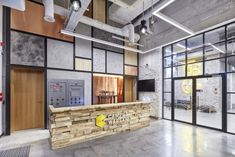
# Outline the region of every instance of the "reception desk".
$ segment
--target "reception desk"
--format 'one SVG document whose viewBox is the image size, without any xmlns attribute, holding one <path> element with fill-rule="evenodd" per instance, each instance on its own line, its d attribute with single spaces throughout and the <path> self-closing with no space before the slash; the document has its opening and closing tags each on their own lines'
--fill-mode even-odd
<svg viewBox="0 0 235 157">
<path fill-rule="evenodd" d="M 49 128 L 50 132 L 50 141 L 52 149 L 62 148 L 68 146 L 86 141 L 93 139 L 115 134 L 126 131 L 134 130 L 148 126 L 150 122 L 149 116 L 150 114 L 150 103 L 146 102 L 133 102 L 129 103 L 125 103 L 109 104 L 86 106 L 78 107 L 70 107 L 54 108 L 53 106 L 49 106 L 50 114 L 50 124 Z"/>
</svg>

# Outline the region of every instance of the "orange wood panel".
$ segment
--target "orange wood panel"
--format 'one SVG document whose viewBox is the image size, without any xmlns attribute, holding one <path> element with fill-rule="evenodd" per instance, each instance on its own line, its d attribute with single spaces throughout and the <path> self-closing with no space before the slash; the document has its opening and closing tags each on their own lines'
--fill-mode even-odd
<svg viewBox="0 0 235 157">
<path fill-rule="evenodd" d="M 125 77 L 125 102 L 132 102 L 136 101 L 136 78 L 134 77 Z"/>
<path fill-rule="evenodd" d="M 15 69 L 11 69 L 11 91 L 10 95 L 11 101 L 11 132 L 19 130 L 29 129 L 36 128 L 44 128 L 44 75 L 43 71 L 31 69 L 19 68 L 13 68 Z"/>
<path fill-rule="evenodd" d="M 114 92 L 114 95 L 117 95 L 117 102 L 123 102 L 123 77 L 116 77 L 114 76 L 110 77 L 109 75 L 99 76 L 95 76 L 94 74 L 93 79 L 93 104 L 98 104 L 98 94 L 99 96 L 101 91 L 105 91 Z"/>
<path fill-rule="evenodd" d="M 137 76 L 137 67 L 129 66 L 125 66 L 125 73 L 126 75 L 130 75 Z"/>
<path fill-rule="evenodd" d="M 84 15 L 91 18 L 93 17 L 93 3 L 92 0 L 88 7 L 88 9 L 89 10 L 85 11 Z"/>
<path fill-rule="evenodd" d="M 106 14 L 105 10 L 106 4 L 105 0 L 93 0 L 93 18 L 101 22 L 106 23 Z"/>
<path fill-rule="evenodd" d="M 26 10 L 24 11 L 20 11 L 13 9 L 11 9 L 11 28 L 14 29 L 22 31 L 28 32 L 45 36 L 63 40 L 73 42 L 74 38 L 73 37 L 61 34 L 60 31 L 63 27 L 64 25 L 65 17 L 55 14 L 55 20 L 57 20 L 53 23 L 46 22 L 43 18 L 44 16 L 44 6 L 30 1 L 26 0 Z"/>
</svg>

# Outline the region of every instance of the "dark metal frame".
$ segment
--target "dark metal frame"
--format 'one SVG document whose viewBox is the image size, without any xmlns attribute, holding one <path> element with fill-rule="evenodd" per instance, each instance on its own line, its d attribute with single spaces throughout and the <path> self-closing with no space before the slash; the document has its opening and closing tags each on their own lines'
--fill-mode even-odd
<svg viewBox="0 0 235 157">
<path fill-rule="evenodd" d="M 228 39 L 227 35 L 228 26 L 232 24 L 235 24 L 235 22 L 233 22 L 217 27 L 199 34 L 195 34 L 195 35 L 183 40 L 172 43 L 164 47 L 163 46 L 162 53 L 162 78 L 163 82 L 162 87 L 162 94 L 163 92 L 162 99 L 162 115 L 163 119 L 174 121 L 178 121 L 174 119 L 174 111 L 172 111 L 171 118 L 169 119 L 164 117 L 164 94 L 167 93 L 171 93 L 171 103 L 173 107 L 174 99 L 174 80 L 181 79 L 191 79 L 195 80 L 198 78 L 203 78 L 210 77 L 214 75 L 220 75 L 222 78 L 222 128 L 221 130 L 226 133 L 235 134 L 235 133 L 228 132 L 227 128 L 228 124 L 227 119 L 227 115 L 232 115 L 232 113 L 235 117 L 235 113 L 233 113 L 227 112 L 227 95 L 230 94 L 234 94 L 235 97 L 235 92 L 231 92 L 227 91 L 227 74 L 234 73 L 235 73 L 235 71 L 228 71 L 227 64 L 227 59 L 232 56 L 235 57 L 235 55 L 233 54 L 227 54 L 228 49 L 227 45 L 229 41 L 234 41 L 235 37 L 230 38 Z M 187 48 L 185 52 L 186 54 L 185 75 L 184 77 L 173 77 L 173 67 L 177 67 L 178 66 L 173 66 L 173 53 L 172 55 L 173 49 L 173 44 L 175 44 L 184 40 L 186 41 L 186 45 L 184 46 L 188 47 L 188 42 L 187 44 L 188 39 L 198 36 L 198 35 L 202 35 L 203 45 L 200 47 L 204 50 L 203 51 L 202 61 L 191 63 L 187 63 L 188 57 Z M 215 44 L 224 43 L 225 45 L 225 56 L 216 58 L 208 59 L 205 58 L 205 47 L 206 49 L 205 41 L 205 37 L 206 33 L 216 30 L 224 27 L 224 31 L 225 39 L 211 44 Z M 205 63 L 209 61 L 217 60 L 221 60 L 219 59 L 224 59 L 225 61 L 224 72 L 217 73 L 213 74 L 206 74 L 205 69 Z M 188 76 L 187 73 L 187 68 L 189 64 L 193 64 L 196 63 L 202 63 L 203 68 L 203 72 L 202 75 L 196 76 Z M 165 91 L 164 88 L 164 80 L 165 80 L 167 79 L 171 80 L 171 91 Z M 164 67 L 164 59 L 168 57 L 171 57 L 171 66 L 167 67 Z M 168 68 L 171 68 L 171 77 L 169 78 L 165 78 L 164 75 L 164 70 Z M 171 49 L 171 54 L 166 56 L 164 56 L 164 51 L 167 47 Z M 193 83 L 194 89 L 196 83 L 194 80 Z M 203 126 L 202 127 L 210 128 L 211 127 Z M 220 130 L 220 129 L 211 128 L 211 129 Z M 194 114 L 194 119 L 196 119 Z M 195 124 L 195 122 L 192 123 Z M 196 101 L 195 99 L 194 102 Z M 196 125 L 199 126 L 201 125 Z"/>
<path fill-rule="evenodd" d="M 214 129 L 222 131 L 225 131 L 226 129 L 226 122 L 222 120 L 226 117 L 226 113 L 227 105 L 225 102 L 225 98 L 224 96 L 225 94 L 223 89 L 226 88 L 225 84 L 226 82 L 225 75 L 221 74 L 222 75 L 217 75 L 199 76 L 186 77 L 178 78 L 174 78 L 172 79 L 173 83 L 173 87 L 175 87 L 175 81 L 180 80 L 192 80 L 192 123 L 188 122 L 187 122 L 180 120 L 175 119 L 175 109 L 174 105 L 175 99 L 175 88 L 173 88 L 172 94 L 172 98 L 171 109 L 173 114 L 172 119 L 172 120 L 180 122 L 182 122 L 190 124 L 197 126 L 205 127 L 207 128 Z M 222 101 L 223 106 L 222 104 L 221 125 L 221 129 L 211 127 L 203 125 L 197 124 L 197 110 L 196 106 L 197 102 L 196 96 L 197 98 L 197 92 L 196 87 L 197 83 L 197 79 L 200 79 L 213 78 L 213 76 L 216 76 L 221 77 L 222 81 L 222 87 L 221 91 Z"/>
<path fill-rule="evenodd" d="M 3 81 L 4 101 L 5 107 L 6 105 L 5 114 L 5 120 L 6 124 L 5 128 L 4 135 L 10 135 L 11 132 L 10 127 L 10 71 L 12 67 L 21 67 L 35 69 L 42 69 L 44 73 L 44 113 L 45 111 L 44 118 L 44 123 L 45 130 L 47 127 L 47 118 L 48 120 L 47 110 L 48 106 L 47 105 L 47 70 L 69 71 L 75 72 L 90 73 L 91 75 L 91 102 L 93 105 L 93 74 L 97 74 L 95 73 L 101 74 L 112 75 L 123 76 L 123 90 L 124 88 L 125 80 L 125 76 L 129 76 L 125 74 L 125 54 L 124 50 L 123 53 L 94 47 L 94 43 L 92 40 L 91 45 L 91 58 L 82 57 L 76 56 L 76 42 L 75 37 L 73 42 L 71 42 L 55 38 L 45 36 L 28 32 L 12 29 L 10 25 L 11 9 L 7 7 L 3 7 L 3 40 L 6 45 L 4 48 L 4 57 L 3 62 L 5 62 L 3 67 L 6 67 L 5 72 L 3 71 L 6 77 Z M 35 66 L 20 65 L 10 64 L 10 53 L 11 31 L 14 31 L 23 33 L 40 37 L 43 37 L 45 42 L 45 55 L 44 66 L 41 67 Z M 74 61 L 73 65 L 73 69 L 67 69 L 59 68 L 47 67 L 47 39 L 51 39 L 66 42 L 73 44 L 73 61 Z M 123 74 L 107 73 L 107 60 L 105 64 L 106 70 L 104 73 L 96 72 L 93 71 L 93 50 L 94 48 L 104 50 L 106 54 L 106 61 L 107 59 L 107 52 L 111 52 L 115 53 L 122 54 L 124 58 L 123 63 Z M 91 60 L 91 71 L 76 70 L 75 67 L 75 62 L 76 58 Z M 93 27 L 91 27 L 91 35 L 93 38 Z M 139 62 L 137 57 L 138 66 L 137 64 L 136 68 L 137 66 L 137 71 L 139 71 L 139 66 L 138 68 Z M 138 98 L 138 89 L 137 87 L 136 97 Z M 38 3 L 34 1 L 31 1 L 37 4 L 42 5 L 41 3 Z M 138 80 L 138 74 L 137 76 L 133 76 L 131 77 L 136 77 L 136 80 Z M 125 90 L 123 93 L 123 102 L 124 100 Z M 107 11 L 107 0 L 106 1 L 106 13 Z M 106 21 L 107 23 L 107 18 Z"/>
</svg>

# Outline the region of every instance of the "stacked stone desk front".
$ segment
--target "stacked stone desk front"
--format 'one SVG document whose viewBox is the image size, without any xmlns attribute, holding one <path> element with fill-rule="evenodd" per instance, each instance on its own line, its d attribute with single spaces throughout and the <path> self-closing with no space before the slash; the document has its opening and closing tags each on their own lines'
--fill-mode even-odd
<svg viewBox="0 0 235 157">
<path fill-rule="evenodd" d="M 107 104 L 97 105 L 78 107 L 71 107 L 55 108 L 52 106 L 50 106 L 50 124 L 49 128 L 50 132 L 50 141 L 52 149 L 62 148 L 68 146 L 75 144 L 93 139 L 115 134 L 126 131 L 130 131 L 149 126 L 150 120 L 149 118 L 150 114 L 150 102 L 130 102 L 132 103 L 127 103 Z"/>
</svg>

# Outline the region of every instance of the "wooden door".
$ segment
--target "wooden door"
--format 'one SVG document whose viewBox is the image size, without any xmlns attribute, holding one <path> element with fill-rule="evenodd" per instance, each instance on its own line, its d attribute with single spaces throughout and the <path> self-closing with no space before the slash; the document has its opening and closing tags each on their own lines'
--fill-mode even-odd
<svg viewBox="0 0 235 157">
<path fill-rule="evenodd" d="M 125 102 L 131 102 L 136 101 L 136 78 L 134 77 L 125 77 Z"/>
<path fill-rule="evenodd" d="M 44 128 L 44 72 L 41 70 L 30 69 L 22 68 L 15 68 L 11 70 L 11 124 L 11 132 L 19 130 L 31 129 L 36 128 Z"/>
</svg>

